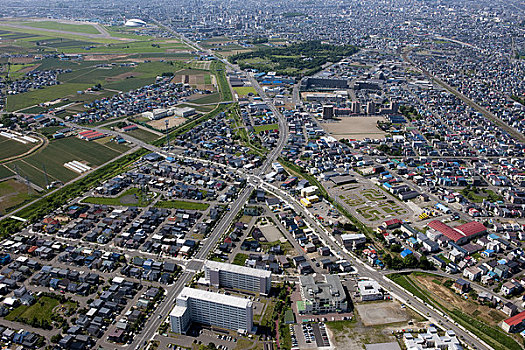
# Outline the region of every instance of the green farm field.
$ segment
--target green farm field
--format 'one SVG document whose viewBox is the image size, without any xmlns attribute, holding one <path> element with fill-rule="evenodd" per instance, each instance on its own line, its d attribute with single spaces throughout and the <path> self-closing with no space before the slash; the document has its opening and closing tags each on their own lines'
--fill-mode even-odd
<svg viewBox="0 0 525 350">
<path fill-rule="evenodd" d="M 125 133 L 129 135 L 140 140 L 148 143 L 155 140 L 159 138 L 160 136 L 152 132 L 142 129 L 138 128 L 140 129 L 132 130 Z"/>
<path fill-rule="evenodd" d="M 7 137 L 0 136 L 0 160 L 19 155 L 24 153 L 28 151 L 37 144 L 31 143 L 23 144 L 23 143 L 6 138 Z"/>
<path fill-rule="evenodd" d="M 86 161 L 90 167 L 94 167 L 98 166 L 114 158 L 124 151 L 115 149 L 119 145 L 107 143 L 107 145 L 98 143 L 95 141 L 86 141 L 76 138 L 71 137 L 51 141 L 48 146 L 24 159 L 9 163 L 5 166 L 14 171 L 17 166 L 22 176 L 28 177 L 30 181 L 42 187 L 46 185 L 43 169 L 45 167 L 50 181 L 57 180 L 64 182 L 69 181 L 80 175 L 62 166 L 64 163 L 75 160 L 80 161 Z"/>
<path fill-rule="evenodd" d="M 25 21 L 23 22 L 13 22 L 13 24 L 18 24 L 34 28 L 38 28 L 54 30 L 90 34 L 101 34 L 93 25 L 89 24 L 75 24 L 65 23 L 53 21 Z"/>
</svg>

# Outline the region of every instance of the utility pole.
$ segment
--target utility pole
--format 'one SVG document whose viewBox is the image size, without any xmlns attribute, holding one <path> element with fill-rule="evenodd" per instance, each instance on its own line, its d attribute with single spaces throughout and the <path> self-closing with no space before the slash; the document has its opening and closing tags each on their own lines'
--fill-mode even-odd
<svg viewBox="0 0 525 350">
<path fill-rule="evenodd" d="M 42 165 L 45 177 L 46 185 L 46 189 L 50 188 L 49 187 L 49 181 L 46 169 L 44 164 L 42 162 Z"/>
<path fill-rule="evenodd" d="M 170 148 L 169 139 L 169 120 L 167 119 L 165 120 L 166 132 L 166 138 L 167 150 L 169 153 Z"/>
</svg>

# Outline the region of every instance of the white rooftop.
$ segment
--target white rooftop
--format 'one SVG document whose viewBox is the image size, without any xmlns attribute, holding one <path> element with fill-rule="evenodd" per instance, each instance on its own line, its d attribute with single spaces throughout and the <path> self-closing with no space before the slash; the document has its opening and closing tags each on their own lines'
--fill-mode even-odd
<svg viewBox="0 0 525 350">
<path fill-rule="evenodd" d="M 252 302 L 248 299 L 246 299 L 234 296 L 211 292 L 199 289 L 185 287 L 178 296 L 177 299 L 185 299 L 190 298 L 202 300 L 225 305 L 231 306 L 239 308 L 246 308 L 251 306 Z"/>
<path fill-rule="evenodd" d="M 220 262 L 207 260 L 205 262 L 205 266 L 213 270 L 223 270 L 233 272 L 240 274 L 249 275 L 265 278 L 271 277 L 271 271 L 264 270 L 247 267 L 243 266 Z"/>
</svg>

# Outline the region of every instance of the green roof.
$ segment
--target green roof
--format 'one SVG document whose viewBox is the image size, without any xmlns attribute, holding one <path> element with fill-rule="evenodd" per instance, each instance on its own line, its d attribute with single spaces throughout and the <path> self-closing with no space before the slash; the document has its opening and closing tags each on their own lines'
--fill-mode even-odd
<svg viewBox="0 0 525 350">
<path fill-rule="evenodd" d="M 290 324 L 295 323 L 295 317 L 292 310 L 290 309 L 289 309 L 285 312 L 284 319 L 285 324 Z"/>
</svg>

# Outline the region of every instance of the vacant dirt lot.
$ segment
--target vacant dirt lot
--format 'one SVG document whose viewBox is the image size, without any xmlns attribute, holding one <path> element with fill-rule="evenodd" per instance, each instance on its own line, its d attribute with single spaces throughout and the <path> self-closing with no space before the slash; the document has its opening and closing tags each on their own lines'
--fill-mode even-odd
<svg viewBox="0 0 525 350">
<path fill-rule="evenodd" d="M 435 300 L 441 304 L 451 308 L 453 307 L 457 308 L 466 313 L 483 321 L 492 326 L 497 327 L 505 317 L 504 314 L 487 306 L 481 305 L 475 301 L 465 300 L 448 288 L 443 285 L 437 283 L 444 283 L 446 279 L 438 276 L 430 276 L 412 275 L 411 278 L 413 278 L 417 281 L 419 286 L 424 286 L 432 295 Z"/>
<path fill-rule="evenodd" d="M 376 303 L 357 304 L 356 308 L 362 321 L 365 326 L 373 326 L 401 322 L 405 322 L 409 320 L 409 315 L 403 310 L 398 302 L 380 302 Z"/>
<path fill-rule="evenodd" d="M 279 240 L 282 236 L 278 228 L 273 225 L 269 224 L 271 225 L 260 226 L 260 228 L 264 236 L 267 240 L 269 242 L 274 242 Z"/>
<path fill-rule="evenodd" d="M 158 130 L 165 130 L 166 127 L 165 122 L 167 119 L 169 122 L 169 128 L 175 127 L 179 125 L 180 125 L 186 121 L 186 118 L 179 117 L 175 117 L 171 116 L 172 117 L 161 118 L 163 119 L 149 121 L 147 124 Z"/>
<path fill-rule="evenodd" d="M 377 127 L 377 121 L 384 121 L 384 117 L 344 117 L 338 121 L 320 124 L 322 127 L 335 138 L 339 140 L 343 138 L 361 140 L 365 138 L 384 138 L 385 133 Z"/>
</svg>

